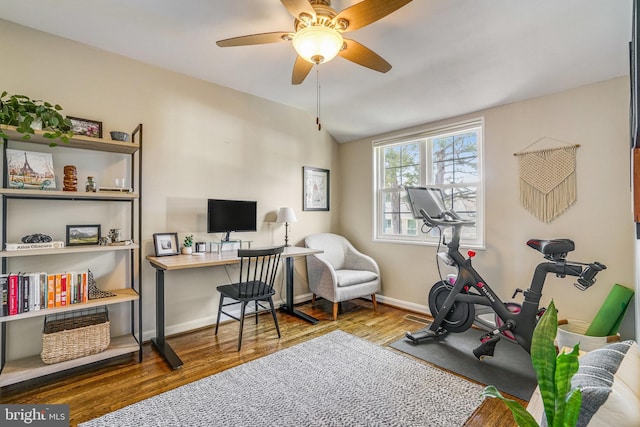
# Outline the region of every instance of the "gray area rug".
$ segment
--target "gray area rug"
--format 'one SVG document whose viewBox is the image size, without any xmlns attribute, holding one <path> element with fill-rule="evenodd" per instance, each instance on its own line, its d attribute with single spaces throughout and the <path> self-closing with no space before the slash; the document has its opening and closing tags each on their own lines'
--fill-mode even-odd
<svg viewBox="0 0 640 427">
<path fill-rule="evenodd" d="M 79 426 L 136 426 L 328 426 L 461 426 L 481 402 L 481 386 L 381 347 L 341 331 L 335 331 L 325 335 L 153 397 L 87 422 Z"/>
<path fill-rule="evenodd" d="M 487 332 L 477 329 L 470 329 L 462 333 L 451 333 L 439 340 L 425 341 L 415 344 L 404 338 L 391 344 L 391 347 L 470 379 L 486 385 L 493 385 L 501 391 L 524 400 L 528 401 L 537 385 L 537 380 L 531 361 L 530 354 L 519 346 L 503 338 L 496 346 L 494 357 L 483 361 L 478 360 L 473 354 L 473 350 L 481 344 L 479 338 Z"/>
</svg>

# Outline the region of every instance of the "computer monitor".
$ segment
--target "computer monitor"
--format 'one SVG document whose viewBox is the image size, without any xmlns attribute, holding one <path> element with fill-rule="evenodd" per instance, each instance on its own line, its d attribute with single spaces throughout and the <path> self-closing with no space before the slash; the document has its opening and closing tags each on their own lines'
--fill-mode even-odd
<svg viewBox="0 0 640 427">
<path fill-rule="evenodd" d="M 255 201 L 208 199 L 207 224 L 207 233 L 225 233 L 223 240 L 229 241 L 230 232 L 245 231 L 257 231 L 257 202 Z"/>
<path fill-rule="evenodd" d="M 443 213 L 447 210 L 444 205 L 444 197 L 441 189 L 433 187 L 406 187 L 408 197 L 414 217 L 417 218 L 422 219 L 423 217 L 419 210 L 423 209 L 432 219 L 443 218 Z"/>
</svg>

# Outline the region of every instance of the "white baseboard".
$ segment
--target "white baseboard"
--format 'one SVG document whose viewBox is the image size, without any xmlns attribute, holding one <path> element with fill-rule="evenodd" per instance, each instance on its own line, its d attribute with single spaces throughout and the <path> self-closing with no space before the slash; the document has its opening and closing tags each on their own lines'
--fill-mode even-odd
<svg viewBox="0 0 640 427">
<path fill-rule="evenodd" d="M 385 295 L 376 295 L 376 299 L 377 301 L 388 305 L 418 313 L 431 315 L 430 311 L 426 305 L 422 305 L 384 296 Z"/>
<path fill-rule="evenodd" d="M 217 311 L 215 315 L 200 318 L 189 321 L 171 325 L 167 325 L 165 329 L 165 335 L 168 336 L 174 335 L 197 329 L 215 325 L 217 317 Z M 308 294 L 299 295 L 294 298 L 294 304 L 310 301 L 312 297 L 312 293 L 306 293 Z M 143 341 L 147 341 L 156 336 L 156 332 L 154 328 L 151 330 L 143 331 Z M 277 310 L 285 302 L 282 300 L 277 300 L 273 302 Z M 227 310 L 232 314 L 239 318 L 240 312 L 239 308 L 232 310 Z M 229 316 L 222 315 L 221 320 L 221 324 L 226 321 L 232 320 Z M 250 304 L 247 308 L 246 314 L 252 313 L 253 308 Z"/>
<path fill-rule="evenodd" d="M 167 325 L 165 329 L 165 335 L 169 336 L 201 328 L 215 325 L 217 314 L 177 324 Z M 413 303 L 393 298 L 387 297 L 383 295 L 376 295 L 376 300 L 381 303 L 402 309 L 423 314 L 431 314 L 427 306 Z M 312 292 L 307 294 L 297 295 L 294 299 L 294 303 L 297 304 L 312 300 Z M 156 330 L 152 329 L 143 332 L 143 341 L 147 341 L 156 336 Z M 283 300 L 273 301 L 276 308 L 280 307 L 284 302 Z M 221 319 L 221 323 L 232 319 L 223 315 Z M 235 314 L 232 310 L 232 314 L 239 316 L 239 308 Z M 251 310 L 248 306 L 247 313 Z M 370 299 L 370 297 L 365 297 L 365 299 Z"/>
</svg>

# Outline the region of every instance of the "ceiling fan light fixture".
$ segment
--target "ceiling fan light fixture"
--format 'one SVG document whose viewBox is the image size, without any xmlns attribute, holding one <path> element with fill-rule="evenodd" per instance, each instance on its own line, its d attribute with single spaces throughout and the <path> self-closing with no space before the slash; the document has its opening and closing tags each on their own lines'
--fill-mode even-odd
<svg viewBox="0 0 640 427">
<path fill-rule="evenodd" d="M 307 61 L 316 64 L 323 62 L 327 62 L 334 58 L 342 48 L 344 42 L 341 34 L 336 30 L 328 27 L 320 26 L 310 26 L 301 29 L 294 35 L 292 43 L 298 55 Z"/>
</svg>

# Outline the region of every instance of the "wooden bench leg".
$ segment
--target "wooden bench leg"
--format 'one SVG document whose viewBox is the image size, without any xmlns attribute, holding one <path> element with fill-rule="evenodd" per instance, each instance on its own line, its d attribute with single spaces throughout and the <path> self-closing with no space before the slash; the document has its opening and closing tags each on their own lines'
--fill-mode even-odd
<svg viewBox="0 0 640 427">
<path fill-rule="evenodd" d="M 377 295 L 373 294 L 372 293 L 371 298 L 373 305 L 374 311 L 377 311 L 377 305 L 376 296 Z"/>
</svg>

